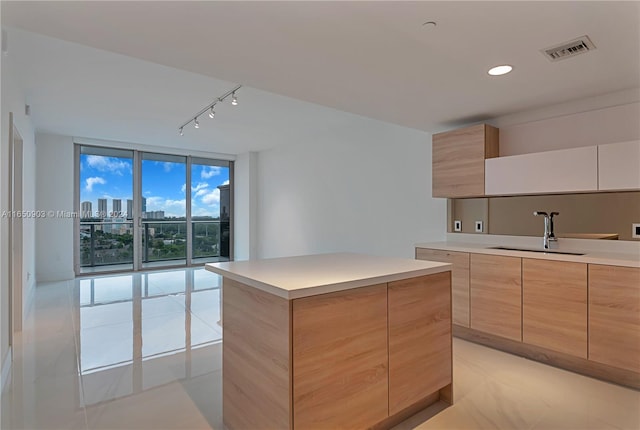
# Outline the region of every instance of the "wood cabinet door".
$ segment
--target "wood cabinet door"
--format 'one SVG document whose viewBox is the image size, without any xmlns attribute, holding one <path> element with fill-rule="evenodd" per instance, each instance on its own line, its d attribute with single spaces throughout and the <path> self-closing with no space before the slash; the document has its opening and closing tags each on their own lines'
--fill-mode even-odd
<svg viewBox="0 0 640 430">
<path fill-rule="evenodd" d="M 587 265 L 582 263 L 529 259 L 524 258 L 522 262 L 523 277 L 522 281 L 523 299 L 523 342 L 587 359 Z"/>
<path fill-rule="evenodd" d="M 343 429 L 368 428 L 388 417 L 388 376 L 387 283 L 293 300 L 293 420 L 295 429 Z"/>
<path fill-rule="evenodd" d="M 483 196 L 485 191 L 485 158 L 498 157 L 498 129 L 484 124 L 478 125 L 433 135 L 432 142 L 432 197 L 460 197 Z"/>
<path fill-rule="evenodd" d="M 636 372 L 640 372 L 640 268 L 635 268 L 589 264 L 589 359 L 601 363 Z"/>
<path fill-rule="evenodd" d="M 522 313 L 521 258 L 513 257 L 478 254 L 471 254 L 470 261 L 470 310 L 471 328 L 480 331 L 518 341 L 522 341 Z"/>
<path fill-rule="evenodd" d="M 465 252 L 446 251 L 420 248 L 416 248 L 416 258 L 420 260 L 428 260 L 448 263 L 452 263 L 452 307 L 453 313 L 452 320 L 454 324 L 469 328 L 469 268 L 470 254 Z"/>
<path fill-rule="evenodd" d="M 397 413 L 421 400 L 452 382 L 450 272 L 436 274 L 389 283 L 388 295 L 389 345 L 389 411 L 391 415 Z"/>
</svg>

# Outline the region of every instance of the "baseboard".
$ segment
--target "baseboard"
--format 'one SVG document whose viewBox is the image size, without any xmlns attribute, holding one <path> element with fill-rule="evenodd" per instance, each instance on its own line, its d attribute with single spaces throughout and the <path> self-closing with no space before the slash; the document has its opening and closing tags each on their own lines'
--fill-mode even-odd
<svg viewBox="0 0 640 430">
<path fill-rule="evenodd" d="M 62 281 L 66 281 L 75 279 L 75 273 L 73 270 L 69 271 L 65 270 L 65 271 L 50 272 L 42 273 L 37 273 L 36 276 L 38 283 L 45 283 Z"/>
<path fill-rule="evenodd" d="M 6 353 L 6 358 L 2 364 L 1 379 L 1 391 L 4 392 L 7 383 L 10 379 L 11 374 L 12 358 L 12 349 L 10 346 L 7 355 Z"/>
<path fill-rule="evenodd" d="M 540 347 L 504 338 L 453 324 L 453 332 L 454 336 L 529 359 L 591 377 L 640 390 L 640 374 L 635 372 L 607 365 Z"/>
</svg>

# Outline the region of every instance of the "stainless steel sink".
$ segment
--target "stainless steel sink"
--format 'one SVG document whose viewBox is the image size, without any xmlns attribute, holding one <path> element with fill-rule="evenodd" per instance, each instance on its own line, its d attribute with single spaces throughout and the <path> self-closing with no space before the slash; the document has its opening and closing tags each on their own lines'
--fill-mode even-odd
<svg viewBox="0 0 640 430">
<path fill-rule="evenodd" d="M 495 247 L 489 247 L 488 249 L 508 250 L 513 251 L 535 252 L 553 254 L 575 255 L 577 256 L 584 255 L 584 253 L 573 252 L 561 251 L 549 249 L 540 249 L 520 248 L 501 246 L 497 246 Z"/>
</svg>

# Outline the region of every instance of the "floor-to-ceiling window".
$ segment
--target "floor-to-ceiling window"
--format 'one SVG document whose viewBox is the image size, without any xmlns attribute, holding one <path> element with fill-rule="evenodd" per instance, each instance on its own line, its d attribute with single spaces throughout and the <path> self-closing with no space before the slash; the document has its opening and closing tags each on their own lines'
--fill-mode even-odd
<svg viewBox="0 0 640 430">
<path fill-rule="evenodd" d="M 79 265 L 81 269 L 100 267 L 107 269 L 117 267 L 122 270 L 132 269 L 134 260 L 133 225 L 129 203 L 133 197 L 133 151 L 116 149 L 81 146 L 79 157 L 79 196 L 80 200 L 79 247 Z"/>
<path fill-rule="evenodd" d="M 232 194 L 233 163 L 225 160 L 78 145 L 78 209 L 80 213 L 77 231 L 76 250 L 76 273 L 89 273 L 190 265 L 232 259 Z"/>
<path fill-rule="evenodd" d="M 186 187 L 187 157 L 152 153 L 142 153 L 141 174 L 142 192 L 141 196 L 142 208 L 142 228 L 141 243 L 143 252 L 142 259 L 143 267 L 162 265 L 185 265 L 187 256 L 186 205 Z"/>
</svg>

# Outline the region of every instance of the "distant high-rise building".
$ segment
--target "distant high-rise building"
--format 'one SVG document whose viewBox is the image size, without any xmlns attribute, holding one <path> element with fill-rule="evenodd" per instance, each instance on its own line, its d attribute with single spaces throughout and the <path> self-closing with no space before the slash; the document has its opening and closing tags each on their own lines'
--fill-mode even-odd
<svg viewBox="0 0 640 430">
<path fill-rule="evenodd" d="M 88 201 L 83 201 L 81 204 L 81 214 L 80 218 L 91 218 L 93 217 L 92 210 L 92 202 Z"/>
<path fill-rule="evenodd" d="M 114 217 L 119 217 L 121 212 L 122 212 L 122 200 L 120 199 L 113 199 L 112 202 L 112 212 Z"/>
<path fill-rule="evenodd" d="M 219 256 L 225 258 L 229 258 L 230 256 L 230 185 L 228 184 L 217 186 L 220 192 L 220 213 L 219 217 L 220 221 L 219 250 Z"/>
<path fill-rule="evenodd" d="M 131 199 L 127 199 L 127 211 L 126 218 L 128 219 L 132 219 L 133 209 L 133 200 Z"/>
<path fill-rule="evenodd" d="M 230 187 L 231 186 L 228 184 L 217 186 L 220 192 L 220 220 L 228 220 L 230 217 Z"/>
<path fill-rule="evenodd" d="M 98 199 L 98 206 L 99 218 L 106 218 L 107 216 L 107 199 L 105 198 L 102 198 Z"/>
<path fill-rule="evenodd" d="M 147 211 L 147 209 L 146 200 L 148 200 L 144 197 L 142 197 L 142 210 L 140 211 L 145 212 Z"/>
</svg>

